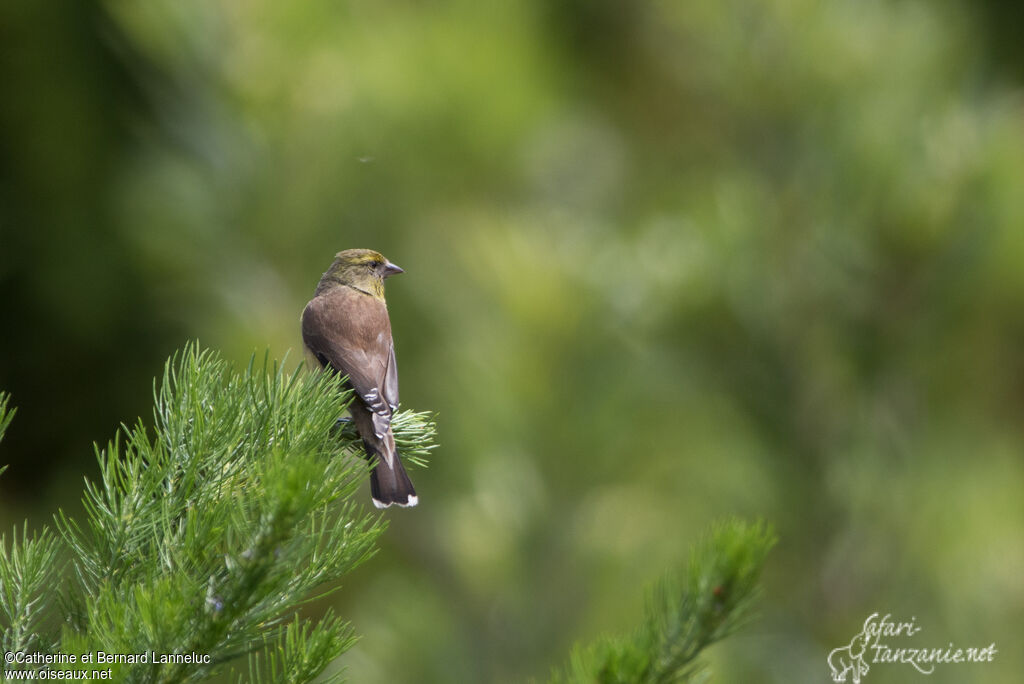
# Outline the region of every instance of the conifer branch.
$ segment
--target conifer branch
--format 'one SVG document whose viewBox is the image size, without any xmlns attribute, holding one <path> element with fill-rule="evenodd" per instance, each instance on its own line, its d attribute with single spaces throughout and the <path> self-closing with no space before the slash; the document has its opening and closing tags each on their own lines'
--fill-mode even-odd
<svg viewBox="0 0 1024 684">
<path fill-rule="evenodd" d="M 0 614 L 3 628 L 0 637 L 0 646 L 6 652 L 28 652 L 52 647 L 52 643 L 45 641 L 39 634 L 42 619 L 48 608 L 60 569 L 57 563 L 58 540 L 46 529 L 37 534 L 29 535 L 27 521 L 19 537 L 17 529 L 13 531 L 9 549 L 5 535 L 0 535 Z"/>
<path fill-rule="evenodd" d="M 150 663 L 116 662 L 109 665 L 114 680 L 128 682 L 193 682 L 246 663 L 253 681 L 310 682 L 356 640 L 351 626 L 330 612 L 318 621 L 297 618 L 298 607 L 336 589 L 338 578 L 372 556 L 387 523 L 377 512 L 350 499 L 364 486 L 368 471 L 359 437 L 333 427 L 351 397 L 341 378 L 327 374 L 286 373 L 275 363 L 251 364 L 237 373 L 216 355 L 192 344 L 169 360 L 155 394 L 154 425 L 125 426 L 105 448 L 95 450 L 101 476 L 85 484 L 85 518 L 79 522 L 59 510 L 55 517 L 58 537 L 46 530 L 31 539 L 24 532 L 0 558 L 0 614 L 6 650 L 63 653 L 149 654 Z M 433 446 L 434 425 L 427 414 L 403 413 L 395 422 L 396 439 L 422 460 Z M 63 542 L 74 579 L 59 595 L 59 616 L 48 609 L 59 570 L 53 563 Z M 199 661 L 152 662 L 161 654 L 198 655 Z M 6 396 L 0 396 L 0 435 L 10 420 Z M 51 663 L 50 669 L 93 669 L 97 664 Z M 64 624 L 48 633 L 41 627 L 48 620 Z"/>
<path fill-rule="evenodd" d="M 665 576 L 650 594 L 641 626 L 633 634 L 623 637 L 607 637 L 590 646 L 577 645 L 572 651 L 568 666 L 552 674 L 551 684 L 587 683 L 614 684 L 667 684 L 699 681 L 704 669 L 698 657 L 706 647 L 732 634 L 748 621 L 759 590 L 757 582 L 768 552 L 775 543 L 775 534 L 763 523 L 751 524 L 733 520 L 715 526 L 709 535 L 693 549 L 688 566 Z"/>
<path fill-rule="evenodd" d="M 6 653 L 53 647 L 41 639 L 38 633 L 42 616 L 49 605 L 55 580 L 61 571 L 56 561 L 58 542 L 47 529 L 30 536 L 27 520 L 19 537 L 17 528 L 13 529 L 9 547 L 5 535 L 0 535 L 0 619 L 0 645 Z M 17 411 L 9 405 L 10 395 L 0 391 L 0 441 Z M 1 475 L 7 466 L 0 466 Z"/>
<path fill-rule="evenodd" d="M 2 440 L 16 412 L 16 408 L 9 407 L 10 395 L 5 392 L 0 392 L 0 440 Z M 2 473 L 6 466 L 0 468 L 0 473 Z"/>
</svg>

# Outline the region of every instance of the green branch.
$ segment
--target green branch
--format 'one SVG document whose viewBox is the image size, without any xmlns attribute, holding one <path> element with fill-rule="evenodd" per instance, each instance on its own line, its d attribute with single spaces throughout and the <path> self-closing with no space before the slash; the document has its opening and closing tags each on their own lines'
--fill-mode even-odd
<svg viewBox="0 0 1024 684">
<path fill-rule="evenodd" d="M 337 579 L 372 556 L 387 523 L 352 495 L 363 489 L 368 472 L 359 435 L 337 417 L 351 399 L 340 378 L 327 374 L 288 374 L 266 361 L 237 373 L 215 355 L 193 345 L 171 358 L 155 394 L 154 424 L 126 427 L 97 455 L 101 476 L 84 487 L 85 518 L 79 522 L 57 511 L 57 536 L 46 529 L 29 536 L 27 525 L 9 541 L 0 536 L 0 643 L 6 651 L 39 654 L 147 654 L 150 662 L 4 664 L 9 669 L 110 670 L 115 681 L 167 683 L 199 681 L 224 671 L 254 682 L 306 682 L 322 675 L 327 665 L 356 642 L 351 625 L 330 612 L 317 620 L 299 618 L 297 608 L 337 588 Z M 694 549 L 688 566 L 665 577 L 650 595 L 642 625 L 630 635 L 575 648 L 565 669 L 552 674 L 552 682 L 649 683 L 689 682 L 702 671 L 698 657 L 707 646 L 733 633 L 749 618 L 760 572 L 775 536 L 764 524 L 721 523 Z M 403 411 L 393 422 L 397 441 L 410 461 L 423 460 L 433 447 L 434 425 L 428 415 Z M 0 437 L 10 422 L 9 397 L 0 393 Z M 155 663 L 151 659 L 174 654 L 199 658 Z M 66 556 L 70 574 L 57 561 Z"/>
<path fill-rule="evenodd" d="M 759 592 L 758 579 L 767 555 L 775 542 L 774 533 L 763 523 L 750 524 L 739 521 L 728 521 L 713 528 L 710 534 L 693 549 L 688 566 L 666 576 L 650 594 L 641 626 L 630 636 L 605 638 L 590 646 L 576 645 L 566 668 L 553 673 L 551 683 L 664 684 L 694 681 L 704 671 L 699 656 L 706 647 L 732 634 L 748 620 Z"/>
<path fill-rule="evenodd" d="M 356 640 L 349 624 L 329 613 L 317 621 L 296 618 L 298 607 L 337 588 L 337 579 L 372 556 L 387 523 L 377 512 L 351 498 L 364 487 L 368 471 L 359 437 L 333 427 L 351 397 L 339 378 L 326 374 L 286 374 L 275 364 L 251 365 L 237 373 L 215 355 L 192 344 L 169 361 L 156 393 L 153 426 L 126 427 L 103 449 L 97 449 L 100 477 L 85 485 L 85 520 L 74 520 L 59 510 L 56 516 L 57 538 L 46 530 L 36 537 L 16 536 L 0 560 L 0 622 L 6 650 L 70 654 L 198 654 L 202 662 L 51 664 L 50 669 L 111 669 L 114 680 L 128 682 L 191 682 L 240 666 L 254 680 L 301 682 L 311 680 Z M 434 425 L 425 414 L 403 413 L 395 423 L 396 439 L 421 459 L 433 446 Z M 74 581 L 53 600 L 61 571 L 53 562 L 63 541 Z M 0 397 L 0 434 L 10 420 L 5 397 Z M 64 624 L 49 634 L 40 627 L 48 622 Z"/>
</svg>

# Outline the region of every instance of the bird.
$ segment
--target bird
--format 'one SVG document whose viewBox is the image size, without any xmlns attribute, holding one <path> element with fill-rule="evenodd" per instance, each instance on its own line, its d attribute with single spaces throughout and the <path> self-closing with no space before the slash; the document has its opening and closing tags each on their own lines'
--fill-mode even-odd
<svg viewBox="0 0 1024 684">
<path fill-rule="evenodd" d="M 385 299 L 384 282 L 388 277 L 405 272 L 380 253 L 369 249 L 348 249 L 337 253 L 332 263 L 319 281 L 312 298 L 303 310 L 301 324 L 304 346 L 324 369 L 347 376 L 347 385 L 357 394 L 349 406 L 353 422 L 363 442 L 367 458 L 374 464 L 370 476 L 372 502 L 377 508 L 417 506 L 418 497 L 397 450 L 391 426 L 392 418 L 399 405 L 398 375 L 391 326 Z"/>
</svg>

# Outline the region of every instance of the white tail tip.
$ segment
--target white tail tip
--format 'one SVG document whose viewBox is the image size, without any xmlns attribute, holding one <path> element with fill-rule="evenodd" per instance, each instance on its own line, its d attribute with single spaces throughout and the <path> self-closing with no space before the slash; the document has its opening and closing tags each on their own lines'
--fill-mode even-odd
<svg viewBox="0 0 1024 684">
<path fill-rule="evenodd" d="M 375 498 L 372 498 L 373 505 L 379 509 L 389 508 L 393 504 L 403 508 L 415 507 L 418 503 L 418 496 L 414 495 L 409 496 L 406 503 L 392 502 L 385 503 Z"/>
</svg>

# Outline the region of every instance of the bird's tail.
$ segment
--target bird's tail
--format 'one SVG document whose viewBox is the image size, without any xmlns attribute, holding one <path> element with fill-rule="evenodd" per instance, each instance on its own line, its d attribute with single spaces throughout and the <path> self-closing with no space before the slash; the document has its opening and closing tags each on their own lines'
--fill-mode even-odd
<svg viewBox="0 0 1024 684">
<path fill-rule="evenodd" d="M 373 503 L 378 508 L 386 508 L 394 504 L 404 507 L 416 506 L 419 501 L 412 483 L 404 468 L 396 452 L 390 466 L 382 458 L 374 467 L 370 475 L 371 492 Z"/>
</svg>

